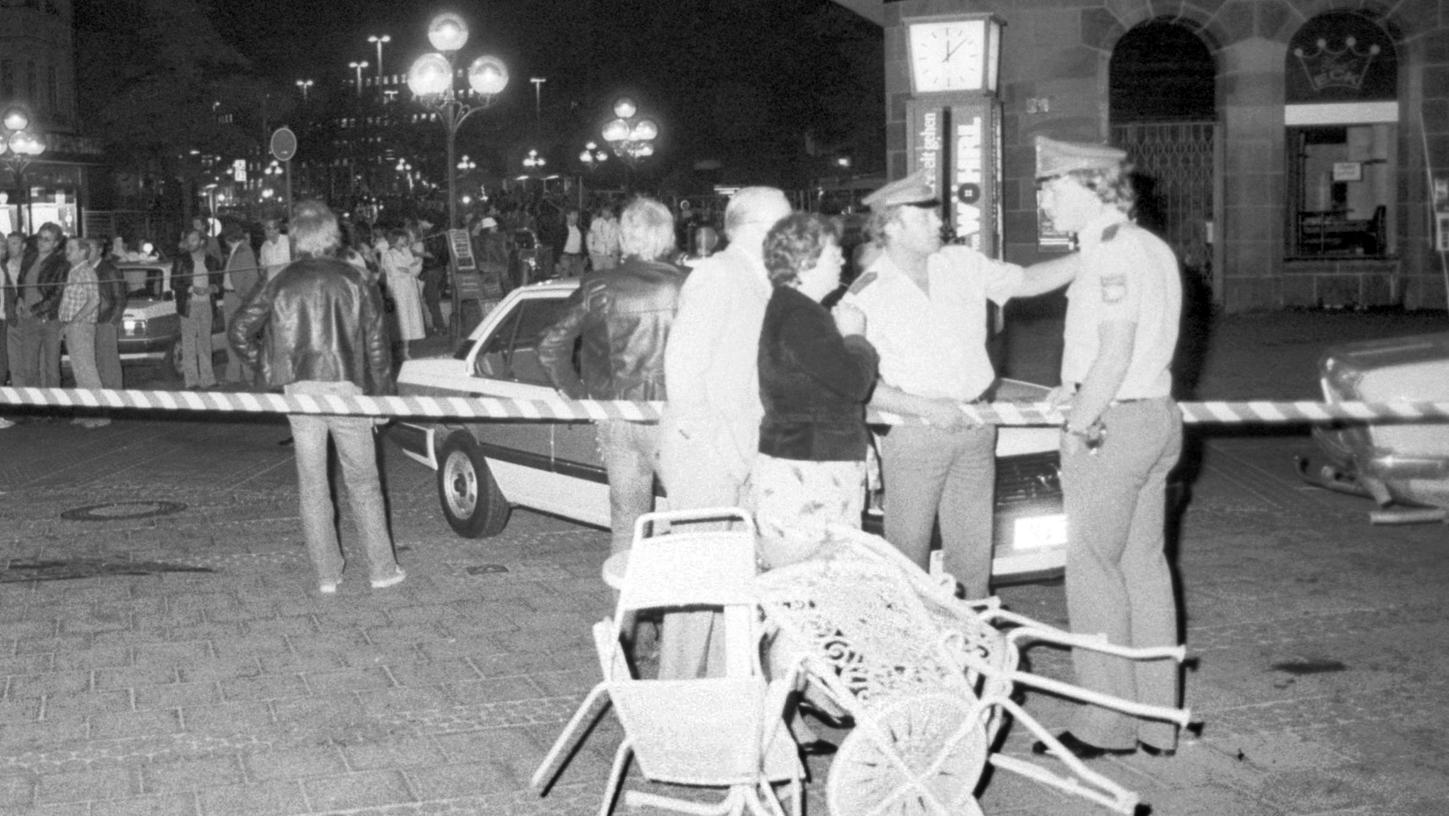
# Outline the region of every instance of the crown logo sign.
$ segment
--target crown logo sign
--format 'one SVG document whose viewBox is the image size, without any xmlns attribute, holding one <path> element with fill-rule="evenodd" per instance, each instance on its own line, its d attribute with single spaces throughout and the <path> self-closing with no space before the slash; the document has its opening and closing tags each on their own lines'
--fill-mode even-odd
<svg viewBox="0 0 1449 816">
<path fill-rule="evenodd" d="M 1373 60 L 1381 51 L 1377 44 L 1370 45 L 1367 50 L 1358 50 L 1355 37 L 1349 36 L 1344 39 L 1342 48 L 1332 49 L 1325 38 L 1319 38 L 1316 42 L 1316 51 L 1310 53 L 1299 47 L 1292 51 L 1303 67 L 1314 90 L 1318 92 L 1334 87 L 1359 90 Z"/>
</svg>

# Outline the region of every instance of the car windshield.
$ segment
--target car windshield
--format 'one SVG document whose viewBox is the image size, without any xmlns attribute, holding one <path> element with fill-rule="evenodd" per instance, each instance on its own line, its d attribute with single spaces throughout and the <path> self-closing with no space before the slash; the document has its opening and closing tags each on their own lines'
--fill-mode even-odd
<svg viewBox="0 0 1449 816">
<path fill-rule="evenodd" d="M 563 297 L 531 298 L 521 300 L 486 340 L 474 363 L 474 375 L 548 387 L 552 387 L 552 383 L 538 360 L 537 346 L 542 334 L 558 320 L 567 306 L 567 299 Z"/>
</svg>

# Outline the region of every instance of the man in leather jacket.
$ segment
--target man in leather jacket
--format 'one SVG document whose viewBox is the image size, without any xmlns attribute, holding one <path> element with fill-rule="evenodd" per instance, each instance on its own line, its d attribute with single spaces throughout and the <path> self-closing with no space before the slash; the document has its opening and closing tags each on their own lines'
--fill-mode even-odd
<svg viewBox="0 0 1449 816">
<path fill-rule="evenodd" d="M 395 388 L 380 293 L 357 268 L 335 257 L 342 238 L 336 217 L 320 200 L 298 203 L 290 223 L 298 258 L 254 291 L 237 314 L 227 335 L 231 345 L 247 364 L 256 369 L 267 386 L 290 394 L 355 395 L 389 395 Z M 369 561 L 371 587 L 385 588 L 403 581 L 406 572 L 397 564 L 387 524 L 377 466 L 373 418 L 360 416 L 299 414 L 289 416 L 296 454 L 302 520 L 307 547 L 317 575 L 319 593 L 336 594 L 344 565 L 338 541 L 328 473 L 328 436 L 336 446 L 351 510 Z"/>
<path fill-rule="evenodd" d="M 223 289 L 222 261 L 207 251 L 207 238 L 201 230 L 192 229 L 183 237 L 182 246 L 185 251 L 174 260 L 170 282 L 181 327 L 181 368 L 184 384 L 189 389 L 206 389 L 216 385 L 211 343 L 213 331 L 215 304 Z"/>
<path fill-rule="evenodd" d="M 21 262 L 21 276 L 13 300 L 14 315 L 20 341 L 19 366 L 12 365 L 12 381 L 15 386 L 60 387 L 60 366 L 61 324 L 58 319 L 58 313 L 70 266 L 63 251 L 64 233 L 57 224 L 47 222 L 38 229 L 34 248 L 26 251 Z"/>
<path fill-rule="evenodd" d="M 652 199 L 639 197 L 627 206 L 620 220 L 621 246 L 626 259 L 619 267 L 586 275 L 563 317 L 544 334 L 538 349 L 540 362 L 564 397 L 575 399 L 661 401 L 666 398 L 663 360 L 666 341 L 686 272 L 665 260 L 674 254 L 673 218 L 667 207 Z M 629 549 L 636 518 L 652 509 L 657 465 L 658 425 L 608 419 L 597 424 L 598 441 L 610 484 L 612 552 Z M 573 353 L 576 339 L 580 344 L 579 371 L 574 370 Z"/>
</svg>

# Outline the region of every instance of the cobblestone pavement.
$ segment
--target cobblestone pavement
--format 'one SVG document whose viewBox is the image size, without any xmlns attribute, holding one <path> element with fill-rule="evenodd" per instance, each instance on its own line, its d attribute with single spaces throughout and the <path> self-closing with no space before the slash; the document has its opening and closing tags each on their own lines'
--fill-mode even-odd
<svg viewBox="0 0 1449 816">
<path fill-rule="evenodd" d="M 335 598 L 316 595 L 301 543 L 292 460 L 283 421 L 126 417 L 99 431 L 34 421 L 0 433 L 0 814 L 251 816 L 594 813 L 620 729 L 607 714 L 546 798 L 527 788 L 529 776 L 598 673 L 587 627 L 608 612 L 609 594 L 597 577 L 608 546 L 605 532 L 520 510 L 498 538 L 468 542 L 453 535 L 437 512 L 431 474 L 385 447 L 390 516 L 408 579 L 396 588 L 373 591 L 352 568 Z M 1444 526 L 1372 527 L 1368 501 L 1302 486 L 1290 458 L 1309 444 L 1300 428 L 1270 433 L 1199 432 L 1191 495 L 1174 538 L 1193 668 L 1186 675 L 1186 700 L 1204 726 L 1171 760 L 1138 756 L 1094 762 L 1104 773 L 1141 792 L 1156 814 L 1443 815 L 1449 794 L 1449 613 L 1442 600 L 1449 564 Z M 1309 366 L 1324 343 L 1344 337 L 1443 329 L 1443 316 L 1292 315 L 1227 321 L 1215 327 L 1213 353 L 1202 365 L 1199 396 L 1313 397 L 1313 373 L 1278 364 L 1279 356 Z M 979 794 L 986 814 L 1095 814 L 1103 810 L 1002 772 L 988 778 Z M 1012 609 L 1065 624 L 1061 586 L 1006 587 L 1001 594 Z M 1024 352 L 1053 346 L 1051 322 L 1027 324 L 1013 346 L 1013 369 L 1050 366 Z M 1053 730 L 1064 725 L 1071 709 L 1051 696 L 1031 694 L 1025 706 Z M 1066 653 L 1034 648 L 1031 668 L 1050 677 L 1071 677 Z M 813 758 L 807 810 L 821 815 L 828 762 Z M 1014 728 L 1002 750 L 1027 757 L 1029 736 Z"/>
</svg>

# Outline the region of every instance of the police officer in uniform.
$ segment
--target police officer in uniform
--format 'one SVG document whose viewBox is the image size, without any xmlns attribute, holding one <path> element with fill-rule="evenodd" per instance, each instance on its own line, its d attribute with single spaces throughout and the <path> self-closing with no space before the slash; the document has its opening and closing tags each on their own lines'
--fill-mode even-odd
<svg viewBox="0 0 1449 816">
<path fill-rule="evenodd" d="M 927 568 L 933 523 L 939 518 L 945 571 L 960 581 L 967 599 L 988 596 L 992 551 L 996 426 L 974 424 L 961 409 L 961 405 L 986 399 L 996 379 L 987 351 L 987 299 L 1003 305 L 1010 298 L 1044 293 L 1069 283 L 1078 265 L 1074 254 L 1026 268 L 992 259 L 969 247 L 942 244 L 940 204 L 925 169 L 878 189 L 863 201 L 872 210 L 868 230 L 880 250 L 836 308 L 860 310 L 865 316 L 865 337 L 879 353 L 879 379 L 871 400 L 872 407 L 916 418 L 918 422 L 891 427 L 881 446 L 886 539 L 921 568 Z"/>
<path fill-rule="evenodd" d="M 1067 143 L 1037 136 L 1039 204 L 1058 230 L 1077 235 L 1083 269 L 1069 289 L 1060 386 L 1053 396 L 1066 418 L 1061 435 L 1062 480 L 1069 533 L 1065 588 L 1072 632 L 1105 635 L 1112 644 L 1139 648 L 1173 646 L 1177 639 L 1176 601 L 1164 551 L 1165 479 L 1179 458 L 1182 439 L 1181 416 L 1171 396 L 1170 364 L 1178 338 L 1181 292 L 1177 260 L 1165 242 L 1129 220 L 1134 202 L 1124 151 L 1099 145 Z M 1175 753 L 1177 734 L 1174 724 L 1140 719 L 1101 707 L 1083 705 L 1059 740 L 1080 759 L 1143 752 L 1156 757 Z M 1077 649 L 1072 653 L 1077 683 L 1087 689 L 1159 706 L 1177 706 L 1179 694 L 1177 664 L 1169 659 L 1138 661 Z M 1032 750 L 1045 754 L 1048 746 L 1038 741 Z"/>
</svg>

